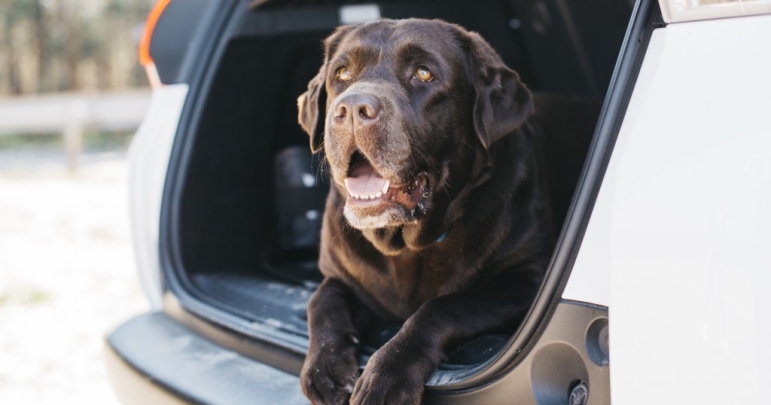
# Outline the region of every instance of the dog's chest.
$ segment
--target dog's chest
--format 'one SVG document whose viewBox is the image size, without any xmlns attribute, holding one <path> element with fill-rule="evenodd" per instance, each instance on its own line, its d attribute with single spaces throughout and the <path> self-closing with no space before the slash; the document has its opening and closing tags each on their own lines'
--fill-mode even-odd
<svg viewBox="0 0 771 405">
<path fill-rule="evenodd" d="M 450 255 L 443 249 L 436 248 L 414 253 L 408 253 L 397 256 L 386 257 L 379 263 L 365 266 L 370 268 L 349 269 L 350 273 L 363 288 L 365 293 L 374 298 L 384 309 L 400 318 L 405 319 L 417 310 L 422 304 L 431 299 L 457 291 L 461 286 L 466 284 L 468 272 L 460 271 L 458 260 L 452 260 Z"/>
</svg>

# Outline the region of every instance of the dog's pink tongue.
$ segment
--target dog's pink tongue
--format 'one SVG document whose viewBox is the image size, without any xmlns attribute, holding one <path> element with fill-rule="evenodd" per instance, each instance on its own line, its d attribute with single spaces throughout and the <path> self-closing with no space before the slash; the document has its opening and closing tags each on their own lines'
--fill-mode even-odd
<svg viewBox="0 0 771 405">
<path fill-rule="evenodd" d="M 375 195 L 378 191 L 382 191 L 386 183 L 386 179 L 380 176 L 368 162 L 361 162 L 352 169 L 346 182 L 347 188 L 350 194 L 358 195 L 362 196 Z"/>
</svg>

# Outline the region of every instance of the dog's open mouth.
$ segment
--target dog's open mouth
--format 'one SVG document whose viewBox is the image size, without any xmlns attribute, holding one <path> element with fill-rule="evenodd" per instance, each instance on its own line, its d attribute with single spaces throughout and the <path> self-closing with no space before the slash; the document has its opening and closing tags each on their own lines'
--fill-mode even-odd
<svg viewBox="0 0 771 405">
<path fill-rule="evenodd" d="M 366 158 L 360 152 L 354 152 L 350 161 L 348 176 L 345 180 L 345 184 L 348 194 L 347 203 L 351 206 L 365 208 L 388 204 L 395 205 L 400 205 L 409 211 L 416 210 L 427 188 L 428 178 L 425 173 L 418 174 L 412 181 L 401 184 L 394 184 L 380 175 Z"/>
</svg>

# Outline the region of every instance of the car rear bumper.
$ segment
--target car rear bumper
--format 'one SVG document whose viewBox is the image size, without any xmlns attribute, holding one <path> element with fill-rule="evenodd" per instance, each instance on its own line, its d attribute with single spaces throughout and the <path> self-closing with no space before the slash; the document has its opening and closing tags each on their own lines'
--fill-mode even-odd
<svg viewBox="0 0 771 405">
<path fill-rule="evenodd" d="M 308 404 L 301 391 L 298 377 L 276 369 L 217 345 L 178 323 L 161 312 L 153 312 L 140 315 L 122 324 L 107 336 L 105 354 L 109 379 L 122 404 L 175 404 L 192 403 L 215 404 L 289 404 Z"/>
</svg>

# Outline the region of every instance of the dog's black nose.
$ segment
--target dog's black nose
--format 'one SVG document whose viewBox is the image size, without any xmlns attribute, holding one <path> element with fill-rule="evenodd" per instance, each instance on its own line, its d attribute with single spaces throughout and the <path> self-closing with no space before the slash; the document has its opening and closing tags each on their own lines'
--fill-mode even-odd
<svg viewBox="0 0 771 405">
<path fill-rule="evenodd" d="M 334 108 L 334 118 L 337 123 L 341 124 L 347 122 L 349 118 L 354 120 L 357 125 L 366 125 L 371 123 L 379 117 L 381 110 L 381 106 L 379 100 L 374 95 L 358 92 L 350 92 L 339 99 Z"/>
</svg>

